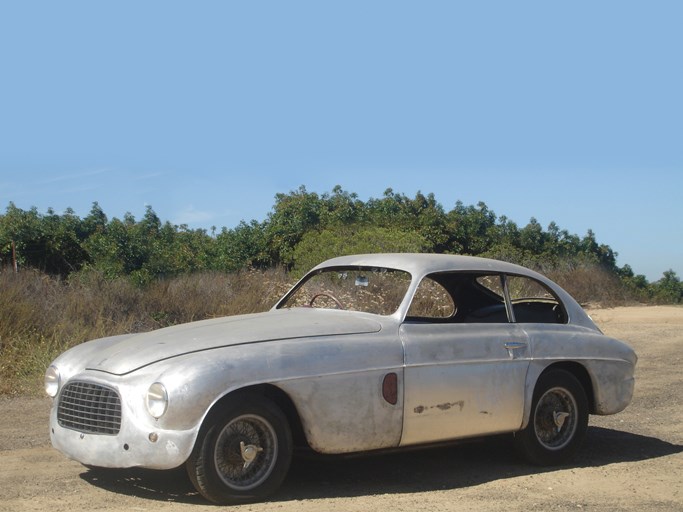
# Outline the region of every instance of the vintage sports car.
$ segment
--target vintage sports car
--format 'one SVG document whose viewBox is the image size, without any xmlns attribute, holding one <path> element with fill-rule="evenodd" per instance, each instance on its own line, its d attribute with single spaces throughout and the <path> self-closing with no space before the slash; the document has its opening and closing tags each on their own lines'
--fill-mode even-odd
<svg viewBox="0 0 683 512">
<path fill-rule="evenodd" d="M 586 432 L 589 414 L 608 415 L 624 410 L 633 396 L 636 355 L 626 344 L 602 334 L 582 308 L 565 291 L 540 274 L 509 263 L 473 257 L 419 254 L 375 254 L 334 258 L 315 267 L 268 312 L 200 321 L 141 334 L 110 337 L 78 345 L 58 357 L 46 372 L 45 389 L 54 400 L 50 420 L 51 441 L 62 453 L 88 466 L 120 468 L 137 466 L 164 470 L 184 465 L 199 493 L 215 503 L 237 503 L 264 498 L 282 483 L 297 445 L 328 455 L 399 448 L 500 433 L 513 433 L 512 443 L 529 462 L 541 465 L 561 464 L 577 451 Z"/>
</svg>

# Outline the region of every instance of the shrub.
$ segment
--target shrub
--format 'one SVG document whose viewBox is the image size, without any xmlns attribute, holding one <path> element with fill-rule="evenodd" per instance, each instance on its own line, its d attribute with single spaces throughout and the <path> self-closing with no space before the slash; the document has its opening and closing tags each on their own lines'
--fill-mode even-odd
<svg viewBox="0 0 683 512">
<path fill-rule="evenodd" d="M 637 302 L 637 297 L 616 275 L 597 264 L 587 264 L 575 267 L 557 267 L 547 272 L 547 276 L 561 286 L 581 304 L 585 306 L 589 304 L 593 307 L 611 307 L 629 304 Z"/>
</svg>

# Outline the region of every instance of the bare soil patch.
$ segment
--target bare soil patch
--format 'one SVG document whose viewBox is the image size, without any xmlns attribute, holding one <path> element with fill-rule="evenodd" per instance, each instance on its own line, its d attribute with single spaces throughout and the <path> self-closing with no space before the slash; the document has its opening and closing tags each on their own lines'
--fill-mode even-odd
<svg viewBox="0 0 683 512">
<path fill-rule="evenodd" d="M 592 416 L 586 441 L 576 460 L 561 468 L 539 469 L 517 461 L 506 436 L 462 445 L 363 458 L 297 458 L 283 487 L 268 502 L 231 507 L 235 510 L 297 512 L 326 510 L 344 512 L 379 510 L 405 511 L 422 510 L 438 511 L 461 510 L 546 511 L 683 510 L 683 353 L 683 307 L 626 307 L 590 311 L 604 332 L 632 344 L 639 356 L 636 391 L 632 405 L 619 415 L 604 417 Z M 183 471 L 161 472 L 142 470 L 95 471 L 69 460 L 50 447 L 47 430 L 50 399 L 5 396 L 0 399 L 0 511 L 45 511 L 101 510 L 110 512 L 156 510 L 191 511 L 217 510 L 196 494 Z"/>
</svg>

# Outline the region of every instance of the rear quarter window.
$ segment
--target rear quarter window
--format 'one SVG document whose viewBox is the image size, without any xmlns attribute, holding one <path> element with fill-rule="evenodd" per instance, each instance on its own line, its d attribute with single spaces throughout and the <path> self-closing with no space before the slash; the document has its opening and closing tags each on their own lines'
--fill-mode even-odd
<svg viewBox="0 0 683 512">
<path fill-rule="evenodd" d="M 567 316 L 564 308 L 559 300 L 540 282 L 525 276 L 506 276 L 507 287 L 510 297 L 515 323 L 547 323 L 562 324 L 567 322 Z"/>
</svg>

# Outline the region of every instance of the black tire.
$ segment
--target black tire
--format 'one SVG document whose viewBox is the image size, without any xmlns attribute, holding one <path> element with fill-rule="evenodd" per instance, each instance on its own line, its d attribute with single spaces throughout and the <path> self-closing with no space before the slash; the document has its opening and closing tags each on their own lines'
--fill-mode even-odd
<svg viewBox="0 0 683 512">
<path fill-rule="evenodd" d="M 580 447 L 586 434 L 588 422 L 588 403 L 585 391 L 579 381 L 569 372 L 559 369 L 550 369 L 539 377 L 534 391 L 530 418 L 527 427 L 514 435 L 515 449 L 530 463 L 541 466 L 559 465 L 572 457 Z"/>
<path fill-rule="evenodd" d="M 263 499 L 278 488 L 286 476 L 292 457 L 292 437 L 290 427 L 285 416 L 277 406 L 263 396 L 245 393 L 229 398 L 227 402 L 220 404 L 221 409 L 219 413 L 208 417 L 201 429 L 193 451 L 186 464 L 188 474 L 196 489 L 207 499 L 218 504 L 239 504 Z"/>
</svg>

